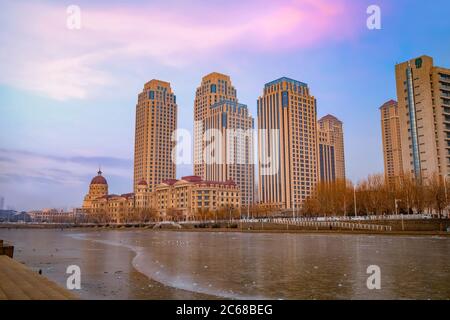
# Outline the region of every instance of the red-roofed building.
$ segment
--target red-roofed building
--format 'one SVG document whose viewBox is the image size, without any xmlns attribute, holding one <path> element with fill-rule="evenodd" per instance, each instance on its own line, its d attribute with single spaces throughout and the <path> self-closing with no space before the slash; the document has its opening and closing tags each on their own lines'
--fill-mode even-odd
<svg viewBox="0 0 450 320">
<path fill-rule="evenodd" d="M 92 179 L 89 191 L 84 200 L 82 211 L 98 222 L 126 222 L 137 221 L 142 217 L 141 213 L 152 211 L 152 217 L 158 219 L 193 220 L 200 213 L 224 210 L 238 210 L 240 206 L 240 190 L 234 181 L 207 181 L 198 176 L 186 176 L 179 179 L 168 179 L 156 186 L 152 193 L 146 181 L 142 179 L 137 183 L 136 193 L 116 194 L 108 194 L 108 185 L 103 183 L 106 179 L 102 177 L 100 170 L 98 175 Z"/>
<path fill-rule="evenodd" d="M 153 201 L 153 206 L 162 216 L 179 220 L 190 220 L 195 219 L 198 214 L 206 211 L 211 212 L 221 210 L 238 210 L 240 207 L 240 190 L 233 181 L 229 180 L 224 182 L 220 181 L 206 181 L 198 176 L 184 176 L 180 180 L 172 179 L 166 180 L 156 186 L 155 190 L 152 195 Z"/>
<path fill-rule="evenodd" d="M 89 192 L 84 198 L 82 211 L 88 215 L 90 221 L 99 222 L 129 222 L 134 221 L 142 216 L 140 214 L 142 210 L 150 208 L 152 203 L 151 199 L 151 195 L 148 189 L 147 183 L 143 178 L 137 185 L 136 193 L 112 194 L 108 194 L 108 184 L 103 176 L 101 171 L 99 170 L 98 175 L 93 178 L 89 187 Z"/>
</svg>

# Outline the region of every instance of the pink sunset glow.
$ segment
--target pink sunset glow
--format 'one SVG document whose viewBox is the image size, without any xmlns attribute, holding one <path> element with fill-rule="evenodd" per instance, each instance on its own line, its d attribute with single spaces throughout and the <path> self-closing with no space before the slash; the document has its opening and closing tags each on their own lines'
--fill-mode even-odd
<svg viewBox="0 0 450 320">
<path fill-rule="evenodd" d="M 80 4 L 82 30 L 69 30 L 66 26 L 67 15 L 65 6 L 53 3 L 26 4 L 14 2 L 6 6 L 6 12 L 10 12 L 12 17 L 24 12 L 32 13 L 27 20 L 6 19 L 6 28 L 16 29 L 14 37 L 4 33 L 0 38 L 4 51 L 0 53 L 2 73 L 0 82 L 20 88 L 33 91 L 61 100 L 87 97 L 91 88 L 111 84 L 120 76 L 109 71 L 107 67 L 112 61 L 125 63 L 133 59 L 144 58 L 172 67 L 179 67 L 200 63 L 204 57 L 212 54 L 223 55 L 232 50 L 246 52 L 275 52 L 286 50 L 308 48 L 353 37 L 358 29 L 353 26 L 358 22 L 351 18 L 353 10 L 348 1 L 308 0 L 291 1 L 252 1 L 240 3 L 217 4 L 206 6 L 200 4 L 189 7 L 178 6 L 169 12 L 160 5 L 155 4 L 101 7 L 89 4 Z"/>
</svg>

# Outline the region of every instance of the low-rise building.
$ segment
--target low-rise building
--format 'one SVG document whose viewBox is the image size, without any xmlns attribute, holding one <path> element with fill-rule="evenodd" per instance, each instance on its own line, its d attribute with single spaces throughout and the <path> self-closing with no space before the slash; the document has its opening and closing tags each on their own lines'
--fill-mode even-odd
<svg viewBox="0 0 450 320">
<path fill-rule="evenodd" d="M 84 198 L 82 209 L 84 213 L 88 216 L 88 221 L 99 222 L 122 222 L 128 220 L 135 212 L 135 194 L 133 193 L 122 194 L 120 195 L 108 193 L 108 184 L 106 179 L 102 176 L 102 172 L 99 170 L 97 175 L 92 179 L 89 187 L 89 191 Z"/>
<path fill-rule="evenodd" d="M 198 176 L 184 176 L 181 180 L 171 179 L 163 181 L 161 184 L 157 185 L 153 194 L 153 207 L 164 217 L 176 218 L 178 220 L 189 220 L 196 219 L 200 213 L 234 210 L 232 211 L 240 210 L 240 190 L 233 180 L 229 180 L 224 182 L 218 181 L 206 181 Z"/>
<path fill-rule="evenodd" d="M 32 222 L 55 223 L 72 223 L 81 220 L 82 216 L 74 211 L 67 211 L 50 208 L 46 209 L 40 210 L 35 210 L 27 212 L 27 214 Z"/>
<path fill-rule="evenodd" d="M 119 223 L 123 222 L 157 220 L 191 220 L 197 218 L 199 214 L 218 212 L 235 212 L 240 209 L 241 204 L 239 188 L 233 180 L 223 181 L 206 181 L 198 176 L 186 176 L 179 180 L 175 179 L 169 179 L 156 186 L 152 193 L 146 181 L 142 179 L 137 183 L 136 192 L 118 195 L 108 193 L 108 185 L 100 170 L 97 176 L 92 179 L 89 187 L 89 191 L 86 195 L 81 210 L 86 216 L 88 222 L 114 222 Z"/>
</svg>

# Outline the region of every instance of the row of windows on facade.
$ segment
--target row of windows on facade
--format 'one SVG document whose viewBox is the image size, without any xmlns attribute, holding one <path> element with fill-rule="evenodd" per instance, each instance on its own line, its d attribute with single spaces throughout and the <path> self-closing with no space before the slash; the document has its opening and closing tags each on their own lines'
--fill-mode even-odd
<svg viewBox="0 0 450 320">
<path fill-rule="evenodd" d="M 149 90 L 148 93 L 148 99 L 153 100 L 157 99 L 168 100 L 172 102 L 176 103 L 176 96 L 173 94 L 166 94 L 165 90 L 162 92 L 151 90 Z"/>
</svg>

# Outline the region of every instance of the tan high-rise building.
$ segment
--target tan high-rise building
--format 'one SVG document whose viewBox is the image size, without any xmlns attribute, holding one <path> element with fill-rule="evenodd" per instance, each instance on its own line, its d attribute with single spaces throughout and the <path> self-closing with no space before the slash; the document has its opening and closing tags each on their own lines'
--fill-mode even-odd
<svg viewBox="0 0 450 320">
<path fill-rule="evenodd" d="M 401 142 L 402 150 L 403 172 L 413 174 L 419 181 L 425 179 L 435 173 L 446 176 L 450 173 L 450 69 L 434 67 L 432 57 L 422 56 L 396 65 L 396 79 Z"/>
<path fill-rule="evenodd" d="M 318 167 L 319 173 L 319 181 L 328 182 L 339 180 L 345 180 L 345 167 L 344 144 L 343 125 L 341 121 L 332 115 L 327 115 L 318 120 L 318 159 L 319 163 Z"/>
<path fill-rule="evenodd" d="M 206 135 L 207 141 L 216 141 L 220 143 L 214 144 L 214 152 L 205 152 L 205 169 L 204 174 L 207 180 L 218 181 L 224 181 L 233 180 L 240 189 L 241 201 L 242 206 L 252 205 L 254 201 L 254 170 L 253 151 L 254 153 L 253 135 L 254 121 L 248 111 L 247 106 L 233 101 L 221 100 L 212 106 L 207 116 L 205 117 L 203 126 L 206 131 Z"/>
<path fill-rule="evenodd" d="M 138 183 L 143 179 L 148 185 L 148 192 L 153 191 L 155 186 L 168 179 L 174 179 L 176 176 L 176 165 L 172 160 L 172 151 L 175 146 L 172 136 L 177 127 L 177 109 L 176 98 L 168 82 L 157 80 L 151 80 L 144 85 L 143 91 L 139 94 L 136 109 L 135 145 L 134 164 L 134 191 L 137 192 Z"/>
<path fill-rule="evenodd" d="M 318 176 L 317 161 L 317 124 L 316 101 L 309 91 L 307 84 L 284 77 L 268 83 L 264 87 L 263 95 L 258 100 L 258 143 L 259 165 L 259 201 L 266 204 L 286 208 L 299 208 L 305 199 L 311 196 L 317 183 Z"/>
<path fill-rule="evenodd" d="M 380 106 L 382 138 L 383 147 L 384 163 L 385 177 L 389 184 L 393 185 L 398 182 L 403 173 L 402 151 L 400 133 L 400 124 L 397 101 L 391 100 Z"/>
<path fill-rule="evenodd" d="M 236 91 L 232 84 L 229 76 L 215 72 L 213 72 L 203 77 L 200 85 L 197 89 L 194 104 L 194 175 L 204 178 L 205 165 L 203 155 L 205 144 L 203 140 L 204 131 L 203 126 L 203 122 L 209 114 L 212 105 L 222 100 L 227 100 L 237 102 Z"/>
</svg>

